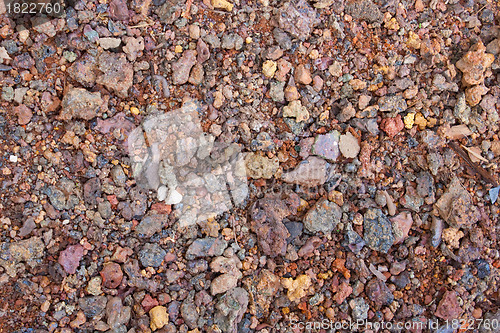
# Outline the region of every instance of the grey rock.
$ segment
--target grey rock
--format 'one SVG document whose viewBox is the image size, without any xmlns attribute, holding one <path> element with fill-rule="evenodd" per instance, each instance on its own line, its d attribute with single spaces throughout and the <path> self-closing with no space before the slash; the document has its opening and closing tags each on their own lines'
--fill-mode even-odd
<svg viewBox="0 0 500 333">
<path fill-rule="evenodd" d="M 129 322 L 131 314 L 131 308 L 128 306 L 123 307 L 122 301 L 120 297 L 112 297 L 107 301 L 106 309 L 107 323 L 111 329 L 116 329 L 121 326 L 125 325 Z"/>
<path fill-rule="evenodd" d="M 272 82 L 271 85 L 269 93 L 270 97 L 272 98 L 274 102 L 284 103 L 285 101 L 285 96 L 284 92 L 285 82 L 281 82 L 279 81 L 277 82 Z"/>
<path fill-rule="evenodd" d="M 194 294 L 184 300 L 180 307 L 180 313 L 183 319 L 187 326 L 191 329 L 196 329 L 199 316 L 199 314 L 196 306 L 194 303 Z"/>
<path fill-rule="evenodd" d="M 279 46 L 285 50 L 288 50 L 292 48 L 292 41 L 290 37 L 287 33 L 282 30 L 276 27 L 273 31 L 273 35 Z"/>
<path fill-rule="evenodd" d="M 440 153 L 436 152 L 432 152 L 427 155 L 427 161 L 430 172 L 435 176 L 438 174 L 439 169 L 443 166 L 444 162 L 443 156 Z"/>
<path fill-rule="evenodd" d="M 400 274 L 396 276 L 392 276 L 391 279 L 391 280 L 397 288 L 402 289 L 406 287 L 410 282 L 410 280 L 409 273 L 405 271 Z"/>
<path fill-rule="evenodd" d="M 148 238 L 152 236 L 157 232 L 160 232 L 166 221 L 166 216 L 163 214 L 147 214 L 141 221 L 134 231 L 139 237 L 143 237 Z"/>
<path fill-rule="evenodd" d="M 370 307 L 362 297 L 358 297 L 350 301 L 349 304 L 352 310 L 352 313 L 353 321 L 364 320 L 366 320 L 368 316 L 368 312 Z"/>
<path fill-rule="evenodd" d="M 466 125 L 470 123 L 471 109 L 467 104 L 465 95 L 464 93 L 460 93 L 454 108 L 453 114 L 461 123 L 466 124 Z"/>
<path fill-rule="evenodd" d="M 418 194 L 414 187 L 410 186 L 407 186 L 405 193 L 405 194 L 401 200 L 401 202 L 403 206 L 416 212 L 420 212 L 420 208 L 424 203 L 424 202 L 423 198 L 419 195 Z"/>
<path fill-rule="evenodd" d="M 119 165 L 115 165 L 111 170 L 111 174 L 112 178 L 116 185 L 120 186 L 124 186 L 127 179 L 127 177 L 124 172 L 122 167 Z"/>
<path fill-rule="evenodd" d="M 159 244 L 153 243 L 146 243 L 139 253 L 139 259 L 141 263 L 144 267 L 159 267 L 162 263 L 167 252 L 158 245 Z"/>
<path fill-rule="evenodd" d="M 313 156 L 311 156 L 307 159 L 298 164 L 295 169 L 282 175 L 282 179 L 286 182 L 300 185 L 308 187 L 311 187 L 324 184 L 328 178 L 328 163 L 324 159 Z"/>
<path fill-rule="evenodd" d="M 366 243 L 371 249 L 385 253 L 387 253 L 393 244 L 394 242 L 394 237 L 392 231 L 392 225 L 387 217 L 380 209 L 376 209 L 370 208 L 365 212 L 364 217 L 364 239 Z"/>
<path fill-rule="evenodd" d="M 209 44 L 212 48 L 220 48 L 221 46 L 221 42 L 219 38 L 214 34 L 212 33 L 213 34 L 208 34 L 203 37 L 202 36 L 203 41 L 204 41 Z"/>
<path fill-rule="evenodd" d="M 60 190 L 54 186 L 51 186 L 47 191 L 47 195 L 53 207 L 58 210 L 62 210 L 66 209 L 66 197 L 64 193 Z"/>
<path fill-rule="evenodd" d="M 379 110 L 385 112 L 390 112 L 391 116 L 395 116 L 399 113 L 404 112 L 407 108 L 407 104 L 405 99 L 400 95 L 395 95 L 391 96 L 384 96 L 378 99 Z"/>
<path fill-rule="evenodd" d="M 107 298 L 104 296 L 89 296 L 78 299 L 78 304 L 84 313 L 87 318 L 93 318 L 100 315 L 105 310 L 107 302 Z"/>
<path fill-rule="evenodd" d="M 321 199 L 309 210 L 304 219 L 304 226 L 307 231 L 314 233 L 323 232 L 325 235 L 331 233 L 336 227 L 340 220 L 342 216 L 342 211 L 340 207 L 335 203 L 331 202 L 326 199 Z"/>
<path fill-rule="evenodd" d="M 219 302 L 215 305 L 216 311 L 214 321 L 223 332 L 238 333 L 237 326 L 241 320 L 247 308 L 249 300 L 247 291 L 245 289 L 237 287 L 232 289 L 220 298 Z"/>
<path fill-rule="evenodd" d="M 227 242 L 223 239 L 216 238 L 210 237 L 200 239 L 196 239 L 188 248 L 186 252 L 186 259 L 191 260 L 200 257 L 215 256 L 219 256 L 223 254 L 224 250 L 227 246 Z"/>
<path fill-rule="evenodd" d="M 98 205 L 98 211 L 100 214 L 102 218 L 107 219 L 111 217 L 112 216 L 112 212 L 111 205 L 109 201 L 103 201 L 105 202 L 100 202 Z"/>
<path fill-rule="evenodd" d="M 225 49 L 232 49 L 239 50 L 242 48 L 243 44 L 243 38 L 236 33 L 231 33 L 227 34 L 224 34 L 222 38 L 222 43 L 221 47 Z"/>
<path fill-rule="evenodd" d="M 425 198 L 429 198 L 429 201 L 425 200 L 428 204 L 433 203 L 435 199 L 435 192 L 434 179 L 430 173 L 424 171 L 419 173 L 416 180 L 417 184 L 417 192 L 421 197 Z"/>
<path fill-rule="evenodd" d="M 7 102 L 11 102 L 14 98 L 14 89 L 11 87 L 3 87 L 2 90 L 2 95 L 1 93 L 2 100 L 6 101 Z"/>
<path fill-rule="evenodd" d="M 25 262 L 32 267 L 36 266 L 44 256 L 45 246 L 40 237 L 31 237 L 31 238 L 10 243 L 4 243 L 0 245 L 0 266 L 4 267 L 7 274 L 13 278 L 16 274 L 16 265 L 21 262 Z"/>
<path fill-rule="evenodd" d="M 188 261 L 187 265 L 186 266 L 187 271 L 191 274 L 194 275 L 204 272 L 208 269 L 208 263 L 206 260 L 202 259 L 198 259 L 196 260 Z"/>
<path fill-rule="evenodd" d="M 335 130 L 331 132 L 323 135 L 318 135 L 312 148 L 312 154 L 316 155 L 326 159 L 330 161 L 334 161 L 338 158 L 339 154 L 339 149 L 340 133 Z"/>
</svg>

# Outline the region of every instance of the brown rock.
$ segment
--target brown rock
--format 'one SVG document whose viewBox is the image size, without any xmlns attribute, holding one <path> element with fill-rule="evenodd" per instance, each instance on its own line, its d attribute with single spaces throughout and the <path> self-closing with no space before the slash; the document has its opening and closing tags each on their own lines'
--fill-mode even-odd
<svg viewBox="0 0 500 333">
<path fill-rule="evenodd" d="M 436 206 L 441 217 L 452 226 L 459 227 L 470 227 L 480 219 L 480 214 L 477 208 L 473 203 L 472 198 L 468 191 L 464 188 L 459 179 L 455 177 L 452 180 L 448 188 L 446 193 L 444 193 L 436 203 Z"/>
<path fill-rule="evenodd" d="M 198 85 L 202 83 L 204 78 L 204 71 L 203 66 L 201 63 L 197 62 L 193 67 L 191 71 L 190 76 L 188 82 L 194 85 Z"/>
<path fill-rule="evenodd" d="M 119 264 L 111 262 L 106 264 L 105 263 L 104 267 L 100 273 L 101 276 L 103 280 L 103 283 L 104 287 L 112 289 L 117 288 L 120 284 L 122 280 L 123 276 L 123 273 Z"/>
<path fill-rule="evenodd" d="M 124 98 L 128 96 L 128 89 L 132 86 L 133 78 L 133 65 L 126 60 L 125 54 L 117 54 L 110 52 L 104 52 L 99 56 L 98 69 L 102 74 L 97 78 L 96 82 L 103 85 L 114 92 L 120 97 Z"/>
<path fill-rule="evenodd" d="M 92 87 L 95 83 L 98 75 L 97 64 L 96 58 L 88 53 L 87 53 L 77 60 L 67 69 L 67 73 L 76 81 L 88 88 Z"/>
<path fill-rule="evenodd" d="M 184 84 L 188 82 L 189 76 L 191 69 L 196 63 L 196 51 L 192 50 L 186 50 L 178 61 L 172 64 L 172 76 L 173 84 L 180 85 Z"/>
<path fill-rule="evenodd" d="M 82 88 L 73 88 L 66 93 L 62 101 L 62 109 L 59 117 L 62 120 L 70 120 L 73 118 L 77 118 L 86 120 L 90 120 L 96 117 L 101 109 L 105 109 L 106 106 L 99 92 L 92 93 Z"/>
<path fill-rule="evenodd" d="M 298 100 L 300 97 L 300 95 L 296 87 L 294 86 L 287 86 L 284 91 L 284 95 L 286 100 L 290 102 L 293 101 Z"/>
<path fill-rule="evenodd" d="M 447 291 L 444 295 L 439 304 L 434 314 L 439 317 L 445 320 L 449 320 L 456 319 L 460 318 L 460 317 L 463 312 L 462 308 L 459 306 L 456 291 Z"/>
<path fill-rule="evenodd" d="M 118 246 L 115 251 L 112 257 L 111 256 L 111 260 L 116 261 L 114 262 L 124 263 L 127 261 L 127 257 L 133 254 L 133 253 L 132 249 L 128 248 L 129 247 L 123 248 Z"/>
<path fill-rule="evenodd" d="M 286 79 L 287 74 L 289 73 L 292 68 L 292 67 L 291 63 L 286 60 L 282 58 L 277 61 L 277 65 L 278 69 L 274 76 L 275 79 L 279 81 L 285 81 Z"/>
<path fill-rule="evenodd" d="M 285 255 L 287 244 L 286 240 L 290 235 L 286 227 L 282 222 L 283 218 L 290 214 L 289 208 L 284 201 L 278 197 L 272 196 L 266 196 L 266 197 L 255 202 L 251 209 L 251 218 L 252 216 L 251 228 L 257 235 L 258 240 L 262 250 L 265 254 L 274 257 L 280 255 Z"/>
<path fill-rule="evenodd" d="M 295 72 L 294 77 L 296 82 L 306 85 L 310 84 L 312 82 L 312 78 L 310 73 L 308 69 L 303 65 L 301 63 L 295 70 Z"/>
<path fill-rule="evenodd" d="M 206 43 L 201 39 L 199 39 L 197 43 L 197 49 L 196 47 L 197 55 L 197 61 L 202 64 L 204 62 L 210 58 L 210 52 L 208 47 Z"/>
<path fill-rule="evenodd" d="M 370 300 L 379 306 L 389 305 L 393 302 L 394 298 L 393 294 L 383 281 L 379 280 L 378 278 L 374 278 L 368 282 L 365 288 L 365 291 Z"/>
<path fill-rule="evenodd" d="M 300 249 L 297 253 L 299 257 L 303 257 L 307 258 L 313 255 L 314 250 L 322 243 L 320 238 L 316 236 L 314 236 L 309 238 L 306 242 Z"/>
<path fill-rule="evenodd" d="M 127 5 L 125 0 L 112 0 L 109 6 L 109 11 L 108 9 L 109 16 L 110 18 L 121 21 L 125 21 L 128 20 L 129 16 Z"/>
<path fill-rule="evenodd" d="M 463 72 L 462 84 L 467 85 L 481 85 L 484 81 L 484 71 L 491 66 L 495 59 L 494 55 L 485 52 L 486 48 L 480 40 L 476 45 L 475 45 L 456 63 L 456 67 Z"/>
<path fill-rule="evenodd" d="M 279 27 L 285 31 L 289 32 L 293 36 L 302 40 L 307 39 L 310 35 L 314 26 L 320 23 L 315 10 L 304 0 L 298 0 L 300 1 L 287 2 L 279 9 L 278 18 Z"/>
<path fill-rule="evenodd" d="M 74 274 L 79 265 L 79 262 L 83 256 L 84 252 L 84 248 L 79 244 L 75 245 L 72 245 L 63 250 L 60 254 L 58 261 L 64 269 L 68 274 Z"/>
<path fill-rule="evenodd" d="M 489 90 L 490 89 L 486 87 L 482 84 L 465 89 L 465 97 L 467 102 L 470 106 L 474 106 L 480 103 L 482 99 L 482 96 L 486 94 Z"/>
<path fill-rule="evenodd" d="M 146 312 L 147 312 L 156 306 L 160 305 L 159 304 L 158 300 L 157 300 L 153 298 L 148 294 L 146 294 L 141 303 L 142 306 Z"/>
<path fill-rule="evenodd" d="M 18 117 L 18 121 L 19 125 L 25 125 L 29 123 L 33 115 L 31 111 L 28 107 L 23 104 L 21 104 L 15 108 L 15 113 L 16 113 Z"/>
</svg>

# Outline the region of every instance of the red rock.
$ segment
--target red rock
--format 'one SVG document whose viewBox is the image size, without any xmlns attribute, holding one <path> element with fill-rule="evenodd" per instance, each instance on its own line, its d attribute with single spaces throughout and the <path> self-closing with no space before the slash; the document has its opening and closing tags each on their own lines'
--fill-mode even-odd
<svg viewBox="0 0 500 333">
<path fill-rule="evenodd" d="M 171 210 L 171 206 L 161 202 L 157 202 L 159 203 L 155 203 L 151 206 L 151 210 L 153 210 L 157 212 L 159 214 L 166 214 L 166 215 L 170 214 Z"/>
<path fill-rule="evenodd" d="M 126 247 L 127 248 L 123 248 L 118 246 L 115 251 L 111 259 L 112 260 L 120 263 L 124 263 L 127 261 L 127 257 L 130 256 L 133 252 L 130 248 Z"/>
<path fill-rule="evenodd" d="M 306 244 L 301 247 L 297 254 L 298 254 L 299 257 L 303 257 L 307 258 L 313 255 L 314 250 L 321 244 L 321 240 L 319 237 L 313 236 L 307 240 Z"/>
<path fill-rule="evenodd" d="M 22 104 L 15 108 L 15 113 L 16 113 L 18 117 L 18 121 L 19 125 L 25 125 L 29 123 L 32 117 L 32 112 L 29 108 Z"/>
<path fill-rule="evenodd" d="M 457 295 L 455 291 L 447 291 L 441 300 L 436 310 L 435 315 L 445 320 L 449 320 L 456 319 L 460 318 L 460 317 L 463 312 L 462 308 L 458 305 Z"/>
<path fill-rule="evenodd" d="M 401 115 L 398 114 L 396 117 L 392 118 L 386 118 L 382 120 L 380 127 L 387 135 L 391 138 L 398 134 L 399 132 L 403 130 L 404 126 L 404 124 L 402 120 Z"/>
<path fill-rule="evenodd" d="M 60 254 L 58 261 L 64 269 L 68 274 L 74 274 L 79 265 L 79 262 L 83 256 L 84 252 L 84 248 L 79 244 L 75 245 L 72 245 L 63 250 Z"/>
<path fill-rule="evenodd" d="M 347 282 L 343 282 L 340 286 L 339 291 L 335 294 L 334 299 L 339 305 L 343 303 L 346 298 L 352 293 L 353 289 Z"/>
<path fill-rule="evenodd" d="M 104 267 L 100 274 L 103 280 L 103 286 L 107 288 L 113 289 L 118 287 L 119 286 L 121 282 L 123 277 L 123 273 L 119 264 L 112 262 L 104 265 Z"/>
<path fill-rule="evenodd" d="M 129 16 L 127 5 L 125 0 L 114 0 L 110 3 L 109 8 L 109 16 L 110 18 L 122 21 L 128 20 Z"/>
<path fill-rule="evenodd" d="M 141 304 L 146 312 L 147 312 L 159 304 L 158 300 L 157 300 L 153 298 L 148 294 L 146 294 L 144 298 L 141 303 Z"/>
</svg>

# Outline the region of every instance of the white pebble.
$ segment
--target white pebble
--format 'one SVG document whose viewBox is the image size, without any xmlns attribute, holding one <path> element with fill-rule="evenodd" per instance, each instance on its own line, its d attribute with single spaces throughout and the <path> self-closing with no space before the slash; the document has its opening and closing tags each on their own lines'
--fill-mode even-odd
<svg viewBox="0 0 500 333">
<path fill-rule="evenodd" d="M 165 204 L 177 204 L 181 202 L 183 197 L 178 191 L 174 190 L 172 191 L 171 191 L 168 197 L 165 201 Z"/>
<path fill-rule="evenodd" d="M 164 185 L 163 185 L 159 187 L 157 193 L 157 199 L 160 201 L 164 201 L 167 197 L 168 192 L 168 188 Z"/>
<path fill-rule="evenodd" d="M 18 157 L 14 155 L 10 155 L 10 159 L 9 157 L 10 162 L 16 163 L 18 161 Z"/>
</svg>

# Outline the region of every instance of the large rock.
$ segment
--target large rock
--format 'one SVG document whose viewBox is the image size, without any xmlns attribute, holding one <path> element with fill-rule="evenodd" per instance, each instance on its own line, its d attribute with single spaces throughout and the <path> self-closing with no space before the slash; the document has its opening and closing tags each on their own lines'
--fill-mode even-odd
<svg viewBox="0 0 500 333">
<path fill-rule="evenodd" d="M 376 5 L 370 0 L 347 0 L 345 6 L 345 12 L 352 16 L 355 20 L 365 20 L 369 22 L 377 22 L 381 21 L 383 17 L 381 12 L 377 5 Z"/>
<path fill-rule="evenodd" d="M 322 232 L 326 235 L 331 233 L 335 228 L 340 221 L 342 214 L 341 208 L 335 203 L 323 198 L 316 203 L 315 206 L 310 209 L 306 215 L 304 221 L 304 225 L 307 231 L 314 233 Z"/>
<path fill-rule="evenodd" d="M 196 56 L 197 52 L 194 50 L 186 50 L 178 61 L 172 64 L 172 76 L 173 84 L 180 85 L 184 84 L 188 82 L 189 76 L 191 69 L 196 63 Z"/>
<path fill-rule="evenodd" d="M 477 208 L 473 203 L 471 195 L 462 185 L 457 177 L 454 177 L 451 182 L 446 193 L 444 193 L 436 203 L 436 206 L 441 217 L 449 224 L 458 228 L 463 227 L 468 228 L 480 220 L 480 214 Z"/>
<path fill-rule="evenodd" d="M 328 165 L 327 161 L 321 158 L 313 156 L 310 156 L 308 159 L 303 161 L 297 165 L 295 169 L 289 172 L 284 173 L 282 176 L 283 181 L 289 183 L 296 184 L 308 187 L 318 186 L 323 184 L 327 181 L 328 177 Z"/>
<path fill-rule="evenodd" d="M 215 322 L 223 332 L 234 333 L 238 333 L 237 326 L 241 320 L 247 308 L 249 300 L 247 291 L 245 289 L 237 287 L 232 289 L 222 296 L 217 304 L 216 304 Z"/>
<path fill-rule="evenodd" d="M 148 238 L 152 236 L 157 232 L 161 231 L 163 227 L 167 220 L 166 215 L 162 214 L 147 214 L 141 221 L 134 231 L 139 236 Z"/>
<path fill-rule="evenodd" d="M 107 107 L 99 92 L 92 93 L 82 88 L 74 88 L 65 94 L 62 101 L 62 109 L 59 118 L 66 121 L 76 118 L 87 120 L 91 120 L 97 116 L 100 110 L 107 110 Z"/>
<path fill-rule="evenodd" d="M 133 68 L 132 64 L 128 62 L 124 54 L 117 54 L 109 52 L 104 52 L 99 56 L 98 69 L 102 74 L 97 78 L 96 82 L 104 86 L 118 95 L 119 97 L 124 98 L 128 96 L 128 89 L 132 86 L 133 80 Z"/>
<path fill-rule="evenodd" d="M 287 2 L 279 9 L 278 18 L 279 27 L 293 36 L 302 40 L 306 40 L 310 35 L 314 27 L 320 23 L 315 10 L 304 0 L 297 1 L 291 1 Z"/>
<path fill-rule="evenodd" d="M 290 214 L 289 208 L 285 202 L 279 198 L 274 196 L 268 196 L 255 202 L 251 209 L 250 213 L 252 218 L 251 225 L 252 231 L 256 233 L 260 247 L 266 255 L 273 256 L 283 255 L 286 253 L 287 239 L 290 235 L 282 221 L 284 217 Z"/>
<path fill-rule="evenodd" d="M 25 262 L 29 265 L 33 267 L 38 264 L 40 260 L 44 255 L 45 246 L 40 237 L 33 237 L 28 239 L 10 243 L 2 243 L 0 250 L 0 266 L 3 266 L 9 276 L 14 277 L 16 274 L 16 265 L 21 262 Z"/>
</svg>

